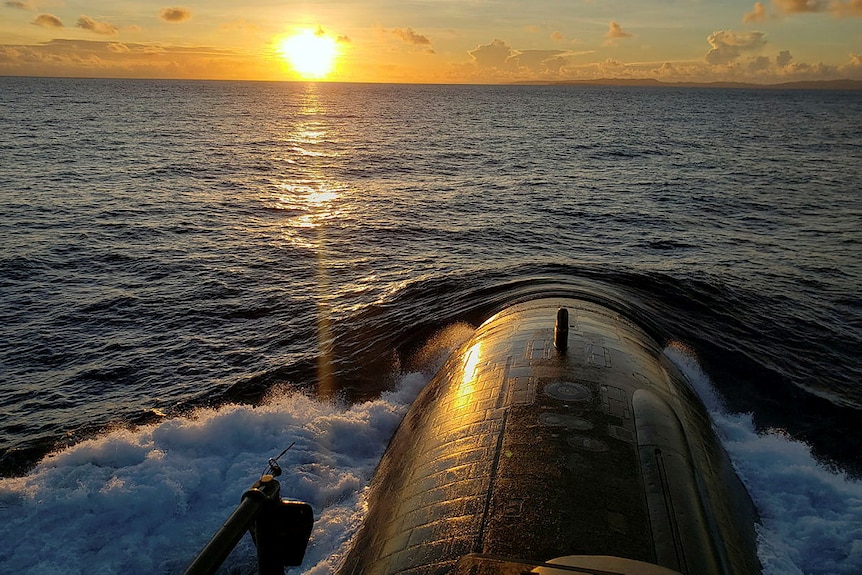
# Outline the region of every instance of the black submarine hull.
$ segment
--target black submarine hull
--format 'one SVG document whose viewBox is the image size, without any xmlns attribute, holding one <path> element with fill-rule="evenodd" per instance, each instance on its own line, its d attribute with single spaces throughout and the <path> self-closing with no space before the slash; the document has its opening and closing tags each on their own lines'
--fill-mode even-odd
<svg viewBox="0 0 862 575">
<path fill-rule="evenodd" d="M 340 568 L 339 574 L 558 573 L 752 574 L 762 571 L 756 555 L 756 512 L 716 436 L 705 407 L 647 332 L 607 306 L 582 299 L 546 298 L 513 305 L 487 320 L 423 390 L 402 422 L 379 465 L 367 495 L 368 513 Z M 555 326 L 559 308 L 566 308 L 568 316 Z"/>
</svg>

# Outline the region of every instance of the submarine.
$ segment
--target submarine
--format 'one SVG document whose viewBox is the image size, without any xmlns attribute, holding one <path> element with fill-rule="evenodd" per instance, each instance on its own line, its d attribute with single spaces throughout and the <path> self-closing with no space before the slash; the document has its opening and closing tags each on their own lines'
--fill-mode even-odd
<svg viewBox="0 0 862 575">
<path fill-rule="evenodd" d="M 365 493 L 367 513 L 336 570 L 337 575 L 570 575 L 748 575 L 761 573 L 756 546 L 757 511 L 716 435 L 705 406 L 653 337 L 618 310 L 626 306 L 609 298 L 582 294 L 541 296 L 504 307 L 479 327 L 470 340 L 453 353 L 412 404 L 392 438 Z M 187 570 L 186 575 L 213 573 L 244 533 L 250 530 L 257 546 L 259 573 L 284 573 L 284 566 L 300 566 L 312 530 L 313 514 L 309 505 L 280 499 L 277 476 L 282 472 L 275 457 L 259 480 L 243 496 L 239 507 Z"/>
<path fill-rule="evenodd" d="M 756 509 L 720 443 L 704 405 L 652 336 L 599 298 L 546 297 L 511 305 L 484 322 L 467 343 L 454 353 L 416 399 L 391 440 L 367 491 L 367 514 L 338 571 L 338 575 L 408 574 L 412 575 L 555 574 L 753 574 L 762 572 L 756 551 Z"/>
</svg>

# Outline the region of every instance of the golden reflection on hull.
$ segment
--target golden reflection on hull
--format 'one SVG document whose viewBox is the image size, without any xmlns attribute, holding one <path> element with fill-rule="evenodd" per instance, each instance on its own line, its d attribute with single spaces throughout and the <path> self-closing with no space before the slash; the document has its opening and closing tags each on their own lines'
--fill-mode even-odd
<svg viewBox="0 0 862 575">
<path fill-rule="evenodd" d="M 517 304 L 486 321 L 422 392 L 403 421 L 382 459 L 368 494 L 369 513 L 339 574 L 391 574 L 486 573 L 480 569 L 498 564 L 486 557 L 518 559 L 517 563 L 541 563 L 564 555 L 623 557 L 616 565 L 634 565 L 639 561 L 664 567 L 651 572 L 750 574 L 760 571 L 755 548 L 755 510 L 713 431 L 705 408 L 649 335 L 612 310 L 584 300 L 555 298 Z M 554 349 L 554 322 L 559 306 L 569 309 L 569 338 L 564 351 Z"/>
<path fill-rule="evenodd" d="M 477 342 L 466 352 L 461 382 L 455 394 L 454 411 L 459 411 L 468 407 L 472 401 L 472 395 L 475 391 L 475 379 L 477 370 L 481 357 L 481 350 L 482 346 L 481 342 Z"/>
</svg>

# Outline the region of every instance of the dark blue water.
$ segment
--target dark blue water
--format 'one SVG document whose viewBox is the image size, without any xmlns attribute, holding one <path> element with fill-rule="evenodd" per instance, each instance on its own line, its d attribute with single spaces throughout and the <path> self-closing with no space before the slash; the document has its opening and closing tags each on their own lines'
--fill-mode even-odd
<svg viewBox="0 0 862 575">
<path fill-rule="evenodd" d="M 862 473 L 862 295 L 862 99 L 858 92 L 511 86 L 416 86 L 32 79 L 0 78 L 0 471 L 7 476 L 24 473 L 46 453 L 124 427 L 184 420 L 196 408 L 234 403 L 254 404 L 291 388 L 357 405 L 395 387 L 414 368 L 413 355 L 438 330 L 460 322 L 475 325 L 508 302 L 543 294 L 603 291 L 664 342 L 680 341 L 690 347 L 731 413 L 750 413 L 755 431 L 775 430 L 810 449 L 816 462 L 838 473 Z"/>
</svg>

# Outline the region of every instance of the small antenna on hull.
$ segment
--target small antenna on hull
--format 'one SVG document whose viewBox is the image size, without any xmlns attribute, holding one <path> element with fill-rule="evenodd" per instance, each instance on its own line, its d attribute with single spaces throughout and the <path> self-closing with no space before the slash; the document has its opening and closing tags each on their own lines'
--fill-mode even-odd
<svg viewBox="0 0 862 575">
<path fill-rule="evenodd" d="M 268 465 L 262 474 L 262 477 L 266 475 L 270 475 L 274 477 L 280 476 L 282 474 L 282 470 L 277 462 L 283 455 L 295 445 L 295 440 L 277 456 L 268 460 Z"/>
<path fill-rule="evenodd" d="M 559 308 L 557 312 L 554 334 L 554 345 L 560 355 L 566 354 L 568 342 L 569 321 L 568 310 L 565 308 Z"/>
</svg>

